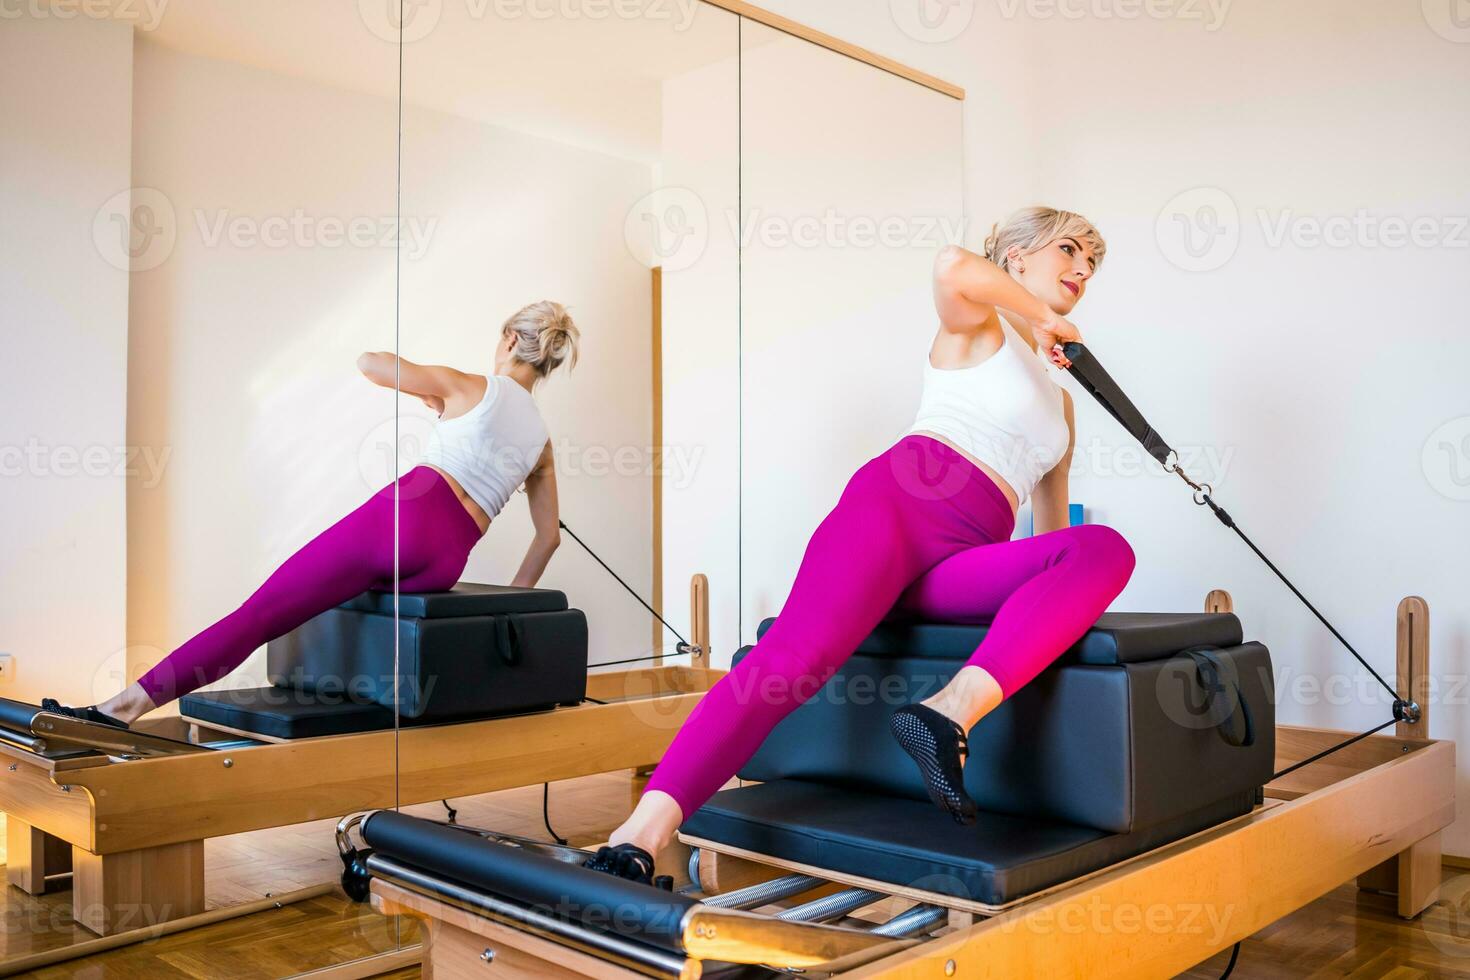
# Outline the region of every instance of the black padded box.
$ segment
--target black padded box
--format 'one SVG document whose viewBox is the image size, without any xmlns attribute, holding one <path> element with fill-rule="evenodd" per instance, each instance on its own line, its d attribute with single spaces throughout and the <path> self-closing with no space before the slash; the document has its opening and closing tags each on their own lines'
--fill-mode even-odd
<svg viewBox="0 0 1470 980">
<path fill-rule="evenodd" d="M 272 686 L 310 694 L 344 695 L 352 701 L 392 708 L 395 699 L 394 662 L 396 637 L 399 670 L 396 695 L 402 718 L 421 721 L 475 718 L 581 702 L 585 696 L 588 649 L 586 615 L 568 607 L 565 595 L 559 591 L 463 583 L 444 593 L 400 593 L 396 626 L 392 593 L 367 592 L 316 617 L 267 646 L 267 669 Z"/>
<path fill-rule="evenodd" d="M 888 733 L 888 716 L 900 706 L 926 698 L 949 680 L 980 643 L 987 626 L 884 622 L 819 692 L 780 723 L 738 775 L 763 784 L 721 792 L 683 824 L 685 833 L 792 860 L 907 886 L 943 872 L 940 891 L 997 906 L 1248 812 L 1274 764 L 1274 718 L 1270 656 L 1262 644 L 1242 642 L 1240 624 L 1233 614 L 1108 614 L 1055 664 L 984 719 L 971 733 L 965 786 L 983 812 L 977 826 L 959 827 L 929 801 L 917 769 Z M 1212 648 L 1223 675 L 1251 713 L 1252 745 L 1229 745 L 1208 713 L 1193 661 L 1178 652 L 1200 646 Z M 738 651 L 736 663 L 754 648 Z"/>
</svg>

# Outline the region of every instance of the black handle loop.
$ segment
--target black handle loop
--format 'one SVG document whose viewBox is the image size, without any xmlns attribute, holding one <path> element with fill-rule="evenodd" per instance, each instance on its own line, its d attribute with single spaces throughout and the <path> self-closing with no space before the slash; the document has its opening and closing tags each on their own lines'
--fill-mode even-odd
<svg viewBox="0 0 1470 980">
<path fill-rule="evenodd" d="M 1196 681 L 1205 695 L 1205 720 L 1213 725 L 1226 743 L 1235 747 L 1249 747 L 1255 743 L 1255 731 L 1249 706 L 1241 692 L 1233 671 L 1221 662 L 1216 647 L 1194 647 L 1181 652 L 1194 662 Z"/>
<path fill-rule="evenodd" d="M 1081 342 L 1068 342 L 1063 345 L 1063 352 L 1071 364 L 1068 370 L 1081 386 L 1096 398 L 1106 411 L 1140 442 L 1148 453 L 1162 466 L 1168 466 L 1167 459 L 1174 451 L 1157 431 L 1152 427 L 1086 347 Z"/>
<path fill-rule="evenodd" d="M 495 629 L 496 651 L 502 661 L 509 666 L 516 666 L 521 662 L 522 636 L 522 629 L 519 616 L 502 615 L 495 617 Z"/>
</svg>

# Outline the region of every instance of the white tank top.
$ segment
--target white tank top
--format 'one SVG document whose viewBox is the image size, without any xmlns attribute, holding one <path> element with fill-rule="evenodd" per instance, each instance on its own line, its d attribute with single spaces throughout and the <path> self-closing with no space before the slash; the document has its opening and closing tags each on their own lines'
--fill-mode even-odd
<svg viewBox="0 0 1470 980">
<path fill-rule="evenodd" d="M 1024 503 L 1039 480 L 1061 460 L 1069 441 L 1062 391 L 1048 375 L 1042 352 L 1034 351 L 1006 322 L 1005 317 L 999 317 L 1005 341 L 1000 349 L 980 364 L 960 369 L 937 369 L 925 358 L 923 387 L 917 419 L 908 432 L 930 432 L 944 437 L 959 448 L 994 469 L 1014 489 L 1019 503 Z"/>
<path fill-rule="evenodd" d="M 534 468 L 546 444 L 549 435 L 531 393 L 507 375 L 489 375 L 483 399 L 465 414 L 437 422 L 421 462 L 439 467 L 454 477 L 490 518 L 494 518 Z"/>
</svg>

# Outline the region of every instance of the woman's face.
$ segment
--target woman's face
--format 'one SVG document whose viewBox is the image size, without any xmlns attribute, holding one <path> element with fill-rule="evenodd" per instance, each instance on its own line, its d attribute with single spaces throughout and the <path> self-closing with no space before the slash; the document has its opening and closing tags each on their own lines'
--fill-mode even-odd
<svg viewBox="0 0 1470 980">
<path fill-rule="evenodd" d="M 1030 291 L 1060 315 L 1068 315 L 1085 293 L 1087 284 L 1095 270 L 1096 262 L 1092 247 L 1075 238 L 1065 237 L 1051 242 L 1036 251 L 1011 258 L 1008 264 L 1016 278 Z"/>
</svg>

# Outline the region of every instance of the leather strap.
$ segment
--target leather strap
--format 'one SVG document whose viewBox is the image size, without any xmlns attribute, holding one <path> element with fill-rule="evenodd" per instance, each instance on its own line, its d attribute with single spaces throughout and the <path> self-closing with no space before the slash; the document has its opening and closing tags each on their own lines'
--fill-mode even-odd
<svg viewBox="0 0 1470 980">
<path fill-rule="evenodd" d="M 1182 654 L 1194 661 L 1195 679 L 1204 695 L 1205 703 L 1204 720 L 1212 724 L 1226 743 L 1236 747 L 1248 747 L 1255 743 L 1255 732 L 1249 705 L 1241 693 L 1233 669 L 1222 663 L 1218 656 L 1218 648 L 1203 646 L 1183 650 Z"/>
<path fill-rule="evenodd" d="M 495 616 L 495 639 L 496 653 L 507 666 L 516 666 L 522 661 L 523 631 L 519 616 L 509 615 Z"/>
<path fill-rule="evenodd" d="M 1166 460 L 1173 451 L 1163 438 L 1147 421 L 1087 348 L 1079 342 L 1069 342 L 1063 345 L 1063 352 L 1071 362 L 1070 373 L 1104 408 L 1116 420 L 1143 445 L 1147 452 L 1162 465 L 1167 465 Z"/>
</svg>

